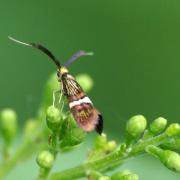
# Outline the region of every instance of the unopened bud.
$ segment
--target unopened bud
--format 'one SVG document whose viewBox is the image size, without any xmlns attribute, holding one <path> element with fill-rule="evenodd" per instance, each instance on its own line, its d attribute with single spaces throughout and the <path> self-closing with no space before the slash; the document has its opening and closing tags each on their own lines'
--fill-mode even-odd
<svg viewBox="0 0 180 180">
<path fill-rule="evenodd" d="M 53 131 L 57 131 L 59 128 L 62 122 L 62 117 L 60 112 L 59 109 L 53 106 L 49 106 L 51 107 L 48 107 L 46 115 L 46 120 L 48 128 L 52 130 Z"/>
<path fill-rule="evenodd" d="M 161 161 L 163 162 L 165 166 L 171 170 L 176 172 L 180 172 L 180 155 L 177 153 L 173 151 L 167 150 L 165 150 L 162 155 L 161 157 Z"/>
<path fill-rule="evenodd" d="M 17 130 L 17 116 L 15 111 L 11 109 L 5 109 L 1 111 L 0 118 L 0 127 L 2 135 L 6 143 L 11 143 L 11 142 L 15 135 Z"/>
<path fill-rule="evenodd" d="M 117 145 L 118 144 L 114 141 L 109 141 L 108 143 L 107 141 L 106 150 L 107 151 L 111 152 L 116 149 Z"/>
<path fill-rule="evenodd" d="M 137 175 L 132 173 L 128 170 L 122 170 L 124 171 L 119 171 L 115 173 L 111 176 L 111 180 L 138 180 L 139 179 Z"/>
<path fill-rule="evenodd" d="M 91 77 L 87 74 L 80 74 L 76 76 L 76 79 L 77 81 L 82 87 L 85 92 L 88 92 L 92 89 L 93 85 L 93 81 Z"/>
<path fill-rule="evenodd" d="M 111 177 L 112 180 L 118 180 L 122 178 L 122 177 L 126 175 L 131 174 L 131 172 L 127 169 L 126 169 L 122 171 L 119 171 L 113 174 Z"/>
<path fill-rule="evenodd" d="M 48 151 L 45 150 L 41 152 L 40 151 L 39 155 L 38 155 L 36 160 L 39 166 L 42 168 L 50 169 L 53 165 L 54 161 L 54 157 L 52 153 Z"/>
<path fill-rule="evenodd" d="M 97 136 L 95 142 L 95 148 L 98 149 L 103 148 L 107 143 L 107 137 L 105 133 L 101 133 L 103 134 Z"/>
<path fill-rule="evenodd" d="M 159 158 L 162 163 L 168 168 L 173 171 L 178 172 L 180 172 L 180 155 L 177 153 L 173 151 L 167 150 L 162 150 L 162 149 L 152 145 L 148 145 L 150 146 L 147 146 L 146 151 L 154 156 Z"/>
<path fill-rule="evenodd" d="M 177 123 L 172 123 L 174 124 L 170 124 L 169 127 L 168 126 L 165 132 L 168 136 L 173 136 L 180 135 L 180 125 Z"/>
<path fill-rule="evenodd" d="M 102 178 L 102 174 L 96 171 L 91 171 L 87 172 L 87 174 L 88 180 L 98 180 L 101 176 Z"/>
<path fill-rule="evenodd" d="M 26 121 L 24 129 L 24 133 L 26 137 L 30 137 L 33 136 L 34 132 L 35 133 L 37 129 L 37 121 L 34 119 L 30 119 Z"/>
<path fill-rule="evenodd" d="M 167 120 L 164 118 L 160 117 L 156 119 L 151 123 L 150 127 L 150 131 L 154 134 L 158 134 L 162 132 L 165 128 L 167 124 Z"/>
<path fill-rule="evenodd" d="M 146 128 L 147 122 L 144 116 L 140 115 L 135 115 L 137 116 L 134 116 L 128 120 L 126 127 L 126 131 L 129 132 L 127 133 L 134 137 L 138 137 L 139 135 L 143 133 Z"/>
</svg>

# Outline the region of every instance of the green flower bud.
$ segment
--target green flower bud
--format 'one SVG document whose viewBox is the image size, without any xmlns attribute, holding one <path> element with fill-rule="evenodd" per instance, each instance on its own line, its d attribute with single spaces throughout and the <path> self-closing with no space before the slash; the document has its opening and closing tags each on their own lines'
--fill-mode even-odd
<svg viewBox="0 0 180 180">
<path fill-rule="evenodd" d="M 106 151 L 107 151 L 111 152 L 117 148 L 117 143 L 114 141 L 109 141 L 109 143 L 108 141 L 106 145 L 105 148 L 106 146 Z"/>
<path fill-rule="evenodd" d="M 87 173 L 88 180 L 98 180 L 101 176 L 102 178 L 102 174 L 96 171 L 91 171 Z"/>
<path fill-rule="evenodd" d="M 135 115 L 137 116 L 134 116 L 128 120 L 126 127 L 126 130 L 128 133 L 129 134 L 135 138 L 142 134 L 146 128 L 147 122 L 144 116 L 140 115 Z"/>
<path fill-rule="evenodd" d="M 122 178 L 123 176 L 131 174 L 132 173 L 128 170 L 126 169 L 122 171 L 119 171 L 113 174 L 111 177 L 112 180 L 118 180 Z"/>
<path fill-rule="evenodd" d="M 107 137 L 105 133 L 100 134 L 102 135 L 97 135 L 95 142 L 95 147 L 96 149 L 100 149 L 107 145 Z"/>
<path fill-rule="evenodd" d="M 52 131 L 56 131 L 59 130 L 60 126 L 62 123 L 62 117 L 60 112 L 59 109 L 53 106 L 50 106 L 47 110 L 46 116 L 46 120 L 48 128 L 52 130 Z"/>
<path fill-rule="evenodd" d="M 115 173 L 111 176 L 111 180 L 138 180 L 139 179 L 137 175 L 130 172 L 130 171 L 126 169 L 127 170 L 119 171 Z"/>
<path fill-rule="evenodd" d="M 11 109 L 5 109 L 1 111 L 0 118 L 0 129 L 3 137 L 6 143 L 11 143 L 16 133 L 17 129 L 17 116 L 15 111 Z"/>
<path fill-rule="evenodd" d="M 173 136 L 180 135 L 180 125 L 178 123 L 174 123 L 170 125 L 169 126 L 166 130 L 165 133 L 169 136 Z"/>
<path fill-rule="evenodd" d="M 161 117 L 160 117 L 156 119 L 151 123 L 150 127 L 150 131 L 154 134 L 158 134 L 162 132 L 165 128 L 167 124 L 167 120 Z"/>
<path fill-rule="evenodd" d="M 50 169 L 53 165 L 54 161 L 54 157 L 52 153 L 48 151 L 44 150 L 43 151 L 39 153 L 36 160 L 39 166 L 42 168 Z"/>
<path fill-rule="evenodd" d="M 160 159 L 164 164 L 165 166 L 171 170 L 176 172 L 180 172 L 180 155 L 177 153 L 169 150 L 165 150 L 160 158 L 162 159 Z"/>
<path fill-rule="evenodd" d="M 178 172 L 180 172 L 180 155 L 178 153 L 168 150 L 163 150 L 160 148 L 153 145 L 150 145 L 146 147 L 146 152 L 147 152 L 152 155 L 159 158 L 162 163 L 168 168 L 173 171 Z"/>
<path fill-rule="evenodd" d="M 76 79 L 77 81 L 82 87 L 85 92 L 88 92 L 92 89 L 93 85 L 93 81 L 91 77 L 87 74 L 80 74 L 76 76 Z"/>
<path fill-rule="evenodd" d="M 28 121 L 27 119 L 24 129 L 24 133 L 26 137 L 31 137 L 35 134 L 33 133 L 36 133 L 37 129 L 37 121 L 34 119 L 29 119 Z"/>
</svg>

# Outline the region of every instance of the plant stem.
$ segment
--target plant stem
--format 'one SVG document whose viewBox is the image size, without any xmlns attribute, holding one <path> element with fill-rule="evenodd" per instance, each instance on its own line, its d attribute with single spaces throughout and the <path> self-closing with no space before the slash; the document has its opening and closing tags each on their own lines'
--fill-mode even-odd
<svg viewBox="0 0 180 180">
<path fill-rule="evenodd" d="M 55 173 L 50 176 L 50 179 L 52 180 L 56 180 L 60 179 L 62 180 L 71 179 L 75 179 L 83 177 L 85 177 L 88 171 L 91 170 L 97 170 L 101 173 L 104 169 L 108 169 L 109 166 L 113 167 L 113 165 L 117 165 L 119 162 L 119 166 L 125 160 L 133 156 L 135 156 L 143 152 L 144 152 L 145 147 L 149 145 L 158 145 L 162 143 L 167 139 L 167 135 L 164 133 L 160 135 L 140 142 L 132 146 L 132 147 L 131 151 L 124 152 L 120 149 L 119 149 L 100 159 L 89 162 L 83 164 L 67 170 L 60 172 Z"/>
<path fill-rule="evenodd" d="M 25 158 L 26 158 L 33 154 L 34 150 L 33 150 L 34 147 L 38 147 L 37 146 L 41 149 L 45 147 L 47 145 L 43 143 L 39 145 L 40 144 L 36 144 L 33 140 L 33 142 L 28 140 L 25 140 L 22 144 L 17 150 L 15 153 L 7 162 L 0 166 L 0 179 L 1 179 L 10 171 L 21 161 Z M 33 148 L 32 147 L 33 145 Z"/>
<path fill-rule="evenodd" d="M 40 168 L 39 170 L 39 174 L 37 179 L 39 180 L 43 180 L 47 179 L 47 177 L 49 173 L 50 169 Z"/>
<path fill-rule="evenodd" d="M 5 164 L 3 164 L 0 168 L 0 179 L 2 179 L 2 177 L 8 173 L 21 159 L 22 154 L 24 154 L 24 153 L 29 147 L 29 143 L 25 142 L 24 142 L 22 146 L 18 149 L 14 156 Z"/>
</svg>

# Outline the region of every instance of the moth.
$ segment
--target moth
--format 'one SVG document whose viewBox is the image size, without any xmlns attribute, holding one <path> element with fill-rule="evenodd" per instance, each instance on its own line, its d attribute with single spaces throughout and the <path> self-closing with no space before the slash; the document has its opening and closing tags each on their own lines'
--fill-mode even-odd
<svg viewBox="0 0 180 180">
<path fill-rule="evenodd" d="M 82 88 L 72 75 L 69 73 L 68 68 L 69 65 L 80 57 L 83 56 L 90 55 L 92 54 L 84 51 L 80 51 L 76 53 L 62 66 L 52 53 L 52 52 L 40 44 L 36 43 L 26 43 L 18 40 L 11 37 L 9 37 L 9 39 L 15 42 L 28 46 L 33 47 L 41 51 L 50 57 L 50 59 L 54 62 L 57 67 L 57 73 L 58 79 L 61 83 L 61 88 L 64 95 L 67 99 L 69 104 L 69 108 L 73 116 L 80 128 L 82 128 L 84 131 L 89 132 L 93 130 L 97 130 L 97 133 L 101 134 L 103 129 L 103 119 L 101 114 L 94 106 L 91 100 L 90 99 L 85 93 Z"/>
</svg>

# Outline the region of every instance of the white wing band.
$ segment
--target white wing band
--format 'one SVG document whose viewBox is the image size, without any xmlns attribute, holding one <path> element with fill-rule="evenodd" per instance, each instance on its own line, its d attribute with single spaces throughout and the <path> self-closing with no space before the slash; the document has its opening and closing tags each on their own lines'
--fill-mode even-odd
<svg viewBox="0 0 180 180">
<path fill-rule="evenodd" d="M 76 101 L 74 101 L 69 103 L 69 107 L 70 109 L 75 106 L 78 105 L 82 104 L 83 103 L 87 103 L 92 104 L 91 100 L 86 96 L 87 97 L 82 98 L 84 99 L 80 99 Z"/>
</svg>

